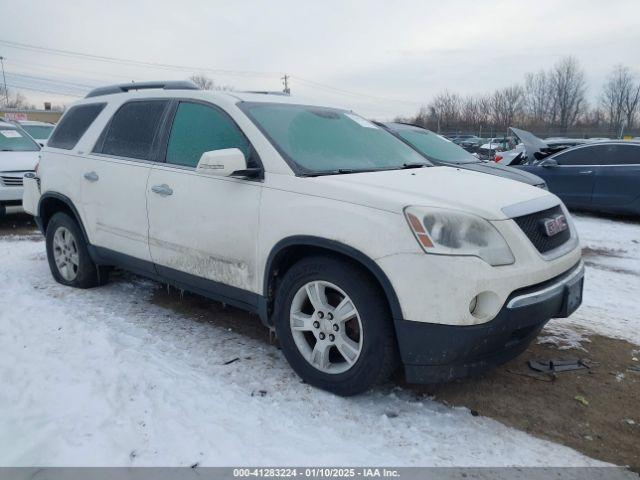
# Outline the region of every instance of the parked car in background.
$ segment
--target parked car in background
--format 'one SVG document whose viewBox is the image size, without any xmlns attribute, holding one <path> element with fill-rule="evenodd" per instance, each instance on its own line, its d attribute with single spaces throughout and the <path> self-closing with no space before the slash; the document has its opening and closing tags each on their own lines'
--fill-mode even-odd
<svg viewBox="0 0 640 480">
<path fill-rule="evenodd" d="M 467 142 L 479 140 L 479 138 L 474 135 L 457 135 L 451 139 L 452 142 L 458 145 L 459 145 L 464 142 Z"/>
<path fill-rule="evenodd" d="M 518 143 L 513 149 L 505 151 L 498 151 L 494 153 L 494 161 L 499 164 L 506 166 L 510 165 L 522 156 L 525 152 L 524 144 Z"/>
<path fill-rule="evenodd" d="M 459 146 L 466 150 L 468 152 L 476 155 L 480 147 L 484 144 L 486 139 L 475 137 L 473 138 L 467 139 L 459 143 Z"/>
<path fill-rule="evenodd" d="M 418 126 L 393 122 L 385 123 L 376 122 L 410 146 L 435 165 L 450 166 L 503 177 L 540 187 L 546 188 L 544 181 L 538 177 L 513 168 L 482 161 L 454 143 L 431 131 Z"/>
<path fill-rule="evenodd" d="M 530 132 L 512 127 L 509 129 L 521 141 L 514 149 L 495 153 L 494 159 L 498 163 L 512 166 L 531 163 L 563 150 L 567 148 L 592 142 L 595 140 L 583 139 L 577 139 L 554 137 L 543 140 L 539 138 Z"/>
<path fill-rule="evenodd" d="M 537 161 L 533 164 L 522 165 L 517 168 L 533 173 L 545 179 L 550 190 L 561 198 L 569 208 L 588 210 L 607 213 L 640 215 L 640 143 L 628 141 L 592 142 L 566 149 Z"/>
<path fill-rule="evenodd" d="M 382 128 L 348 110 L 330 107 L 289 96 L 200 90 L 188 81 L 113 85 L 95 90 L 65 112 L 43 152 L 37 175 L 25 178 L 24 204 L 46 236 L 47 257 L 53 277 L 63 285 L 84 288 L 100 285 L 108 280 L 108 267 L 115 265 L 254 312 L 276 332 L 285 358 L 306 383 L 344 395 L 356 394 L 385 379 L 402 363 L 409 383 L 440 382 L 475 373 L 521 354 L 550 318 L 567 317 L 581 304 L 584 269 L 577 233 L 567 210 L 557 196 L 539 188 L 460 168 L 434 167 L 420 154 Z"/>
<path fill-rule="evenodd" d="M 0 121 L 0 216 L 7 214 L 21 212 L 22 208 L 23 186 L 23 176 L 29 172 L 33 172 L 37 164 L 40 150 L 39 145 L 19 127 L 11 123 Z"/>
<path fill-rule="evenodd" d="M 23 129 L 37 142 L 42 146 L 44 146 L 55 127 L 55 125 L 50 123 L 44 122 L 23 120 L 15 122 Z"/>
<path fill-rule="evenodd" d="M 477 149 L 477 153 L 480 159 L 490 161 L 494 161 L 495 156 L 496 152 L 512 149 L 515 144 L 515 140 L 510 137 L 495 137 L 489 139 Z"/>
</svg>

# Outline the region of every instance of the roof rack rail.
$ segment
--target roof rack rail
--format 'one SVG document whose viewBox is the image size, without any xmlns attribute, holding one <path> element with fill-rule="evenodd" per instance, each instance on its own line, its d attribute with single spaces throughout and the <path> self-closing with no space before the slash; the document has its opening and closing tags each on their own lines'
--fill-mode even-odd
<svg viewBox="0 0 640 480">
<path fill-rule="evenodd" d="M 268 91 L 264 90 L 266 91 L 241 91 L 237 93 L 261 94 L 268 95 L 291 96 L 289 95 L 291 94 L 280 91 Z"/>
<path fill-rule="evenodd" d="M 158 81 L 154 82 L 136 82 L 112 85 L 96 88 L 90 91 L 85 97 L 86 98 L 127 92 L 131 90 L 154 89 L 177 90 L 200 90 L 200 88 L 191 81 Z"/>
</svg>

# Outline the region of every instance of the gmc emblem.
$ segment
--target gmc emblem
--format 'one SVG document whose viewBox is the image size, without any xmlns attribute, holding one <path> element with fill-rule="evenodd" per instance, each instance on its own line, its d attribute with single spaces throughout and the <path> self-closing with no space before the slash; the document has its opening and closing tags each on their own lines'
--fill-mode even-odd
<svg viewBox="0 0 640 480">
<path fill-rule="evenodd" d="M 554 236 L 568 229 L 567 221 L 565 215 L 561 214 L 549 219 L 544 219 L 543 222 L 544 231 L 547 236 L 550 237 Z"/>
</svg>

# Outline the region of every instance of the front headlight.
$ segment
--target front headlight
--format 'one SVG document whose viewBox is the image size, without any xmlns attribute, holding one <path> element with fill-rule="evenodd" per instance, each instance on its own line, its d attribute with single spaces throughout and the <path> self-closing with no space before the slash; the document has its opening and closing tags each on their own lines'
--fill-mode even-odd
<svg viewBox="0 0 640 480">
<path fill-rule="evenodd" d="M 420 245 L 426 253 L 448 255 L 476 256 L 493 266 L 513 264 L 515 260 L 508 245 L 502 236 L 491 223 L 480 217 L 459 211 L 435 208 L 409 206 L 404 209 L 405 216 L 409 225 Z"/>
</svg>

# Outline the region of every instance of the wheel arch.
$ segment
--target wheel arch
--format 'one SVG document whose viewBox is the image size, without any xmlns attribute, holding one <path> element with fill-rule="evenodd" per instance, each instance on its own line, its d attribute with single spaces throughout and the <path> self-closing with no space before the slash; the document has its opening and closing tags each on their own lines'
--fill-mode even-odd
<svg viewBox="0 0 640 480">
<path fill-rule="evenodd" d="M 394 321 L 403 318 L 400 303 L 393 287 L 387 276 L 375 261 L 357 249 L 337 241 L 311 236 L 292 236 L 281 240 L 272 248 L 265 265 L 263 291 L 265 302 L 263 318 L 271 327 L 272 323 L 271 316 L 278 281 L 295 262 L 307 256 L 315 254 L 331 254 L 346 258 L 357 265 L 374 278 L 384 294 Z"/>
<path fill-rule="evenodd" d="M 68 213 L 71 217 L 75 219 L 81 231 L 86 243 L 89 244 L 89 239 L 80 216 L 76 208 L 71 199 L 64 195 L 56 192 L 46 192 L 41 197 L 38 203 L 37 211 L 40 224 L 43 234 L 46 234 L 47 227 L 50 220 L 55 213 L 62 212 Z"/>
</svg>

